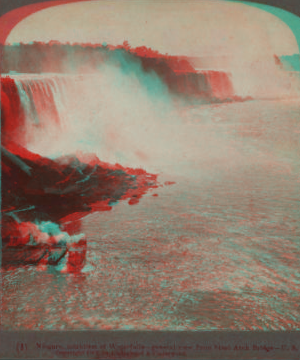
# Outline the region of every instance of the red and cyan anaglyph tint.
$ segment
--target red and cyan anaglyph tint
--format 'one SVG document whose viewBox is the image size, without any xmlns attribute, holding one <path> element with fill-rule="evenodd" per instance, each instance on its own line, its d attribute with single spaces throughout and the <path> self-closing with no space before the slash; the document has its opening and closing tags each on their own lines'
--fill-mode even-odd
<svg viewBox="0 0 300 360">
<path fill-rule="evenodd" d="M 5 330 L 27 329 L 62 330 L 108 329 L 153 330 L 295 330 L 299 328 L 300 275 L 299 210 L 299 149 L 300 77 L 299 34 L 292 32 L 298 19 L 283 15 L 244 3 L 204 0 L 199 2 L 113 1 L 90 1 L 41 3 L 18 9 L 2 18 L 1 100 L 2 190 L 2 266 L 3 284 L 2 325 Z"/>
</svg>

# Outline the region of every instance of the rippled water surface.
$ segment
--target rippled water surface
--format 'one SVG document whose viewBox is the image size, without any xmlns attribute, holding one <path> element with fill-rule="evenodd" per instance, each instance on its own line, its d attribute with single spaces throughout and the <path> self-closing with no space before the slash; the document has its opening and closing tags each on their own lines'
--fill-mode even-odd
<svg viewBox="0 0 300 360">
<path fill-rule="evenodd" d="M 111 212 L 90 213 L 83 221 L 83 230 L 89 239 L 87 263 L 83 273 L 76 275 L 58 273 L 53 267 L 45 270 L 34 267 L 28 267 L 2 272 L 3 290 L 2 324 L 4 329 L 130 329 L 203 330 L 224 329 L 245 330 L 300 329 L 300 153 L 299 149 L 300 131 L 300 102 L 295 100 L 279 101 L 257 101 L 209 106 L 195 106 L 182 109 L 183 127 L 177 130 L 186 139 L 187 134 L 192 133 L 191 143 L 180 150 L 181 156 L 175 161 L 168 161 L 160 170 L 159 182 L 172 181 L 176 184 L 162 186 L 148 194 L 134 207 L 120 201 Z"/>
</svg>

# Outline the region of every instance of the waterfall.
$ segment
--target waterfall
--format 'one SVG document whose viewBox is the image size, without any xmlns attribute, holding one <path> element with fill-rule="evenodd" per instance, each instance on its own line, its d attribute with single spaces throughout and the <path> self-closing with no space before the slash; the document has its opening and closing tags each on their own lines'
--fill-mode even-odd
<svg viewBox="0 0 300 360">
<path fill-rule="evenodd" d="M 59 114 L 58 104 L 56 100 L 61 94 L 61 93 L 56 85 L 59 79 L 36 79 L 20 80 L 16 79 L 15 81 L 21 101 L 23 105 L 25 113 L 26 118 L 31 121 L 35 125 L 42 125 L 43 122 L 52 121 L 58 124 L 60 123 Z"/>
<path fill-rule="evenodd" d="M 206 71 L 208 72 L 204 72 L 204 73 L 208 80 L 209 86 L 210 84 L 211 93 L 213 97 L 220 100 L 233 99 L 235 95 L 233 85 L 231 80 L 230 75 L 224 72 L 216 71 Z"/>
<path fill-rule="evenodd" d="M 2 141 L 9 139 L 42 156 L 53 158 L 69 154 L 86 153 L 95 153 L 101 160 L 111 163 L 119 163 L 129 167 L 149 166 L 150 157 L 154 163 L 162 161 L 161 154 L 167 152 L 173 156 L 176 152 L 183 153 L 180 147 L 171 143 L 169 139 L 176 139 L 183 130 L 183 124 L 176 111 L 174 93 L 186 95 L 195 95 L 202 102 L 226 101 L 234 98 L 233 86 L 228 74 L 209 71 L 196 74 L 176 74 L 176 79 L 162 79 L 151 73 L 127 74 L 118 68 L 107 66 L 103 71 L 92 74 L 73 74 L 69 75 L 47 74 L 39 75 L 31 74 L 6 77 L 2 79 L 2 95 L 7 101 L 3 106 L 2 131 Z"/>
</svg>

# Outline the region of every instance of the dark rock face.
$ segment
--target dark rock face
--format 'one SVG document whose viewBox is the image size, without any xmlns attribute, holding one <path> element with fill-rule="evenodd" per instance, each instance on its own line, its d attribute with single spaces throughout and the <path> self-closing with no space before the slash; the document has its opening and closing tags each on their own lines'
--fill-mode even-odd
<svg viewBox="0 0 300 360">
<path fill-rule="evenodd" d="M 109 168 L 99 164 L 85 164 L 73 157 L 62 160 L 54 161 L 35 155 L 16 145 L 16 152 L 23 152 L 23 156 L 16 155 L 2 147 L 1 161 L 2 165 L 2 211 L 3 266 L 32 265 L 44 263 L 50 265 L 56 265 L 68 253 L 67 269 L 71 272 L 78 271 L 83 265 L 86 253 L 87 239 L 69 240 L 69 244 L 59 242 L 59 235 L 63 234 L 63 228 L 70 234 L 76 234 L 81 229 L 77 222 L 88 212 L 101 210 L 105 211 L 110 210 L 113 203 L 123 199 L 129 199 L 129 204 L 135 204 L 149 188 L 156 187 L 156 175 L 148 175 L 145 171 L 117 168 Z M 61 228 L 61 233 L 52 234 L 48 231 L 43 232 L 38 225 L 43 222 L 58 224 Z"/>
</svg>

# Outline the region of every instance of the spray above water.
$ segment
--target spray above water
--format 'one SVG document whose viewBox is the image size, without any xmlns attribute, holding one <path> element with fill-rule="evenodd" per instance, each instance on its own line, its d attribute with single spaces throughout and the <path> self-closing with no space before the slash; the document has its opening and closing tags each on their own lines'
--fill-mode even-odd
<svg viewBox="0 0 300 360">
<path fill-rule="evenodd" d="M 30 245 L 30 241 L 39 246 L 58 239 L 77 244 L 82 240 L 77 222 L 89 212 L 110 210 L 118 201 L 128 199 L 129 205 L 134 205 L 151 188 L 155 188 L 157 176 L 148 174 L 145 170 L 135 170 L 131 168 L 141 168 L 153 173 L 205 179 L 214 176 L 219 172 L 237 169 L 247 162 L 249 166 L 257 161 L 257 151 L 251 156 L 241 153 L 235 141 L 231 141 L 216 125 L 217 121 L 228 121 L 222 114 L 222 109 L 235 109 L 235 102 L 244 100 L 236 94 L 237 77 L 219 71 L 204 71 L 197 73 L 183 62 L 185 70 L 180 70 L 174 59 L 136 58 L 123 52 L 117 54 L 97 65 L 92 72 L 81 66 L 75 67 L 67 74 L 21 74 L 4 77 L 2 84 L 2 143 L 5 148 L 2 154 L 3 182 L 7 192 L 3 198 L 5 211 L 31 206 L 35 210 L 22 214 L 18 230 L 18 238 Z M 47 224 L 60 229 L 55 236 Z M 15 229 L 8 226 L 8 232 Z"/>
</svg>

